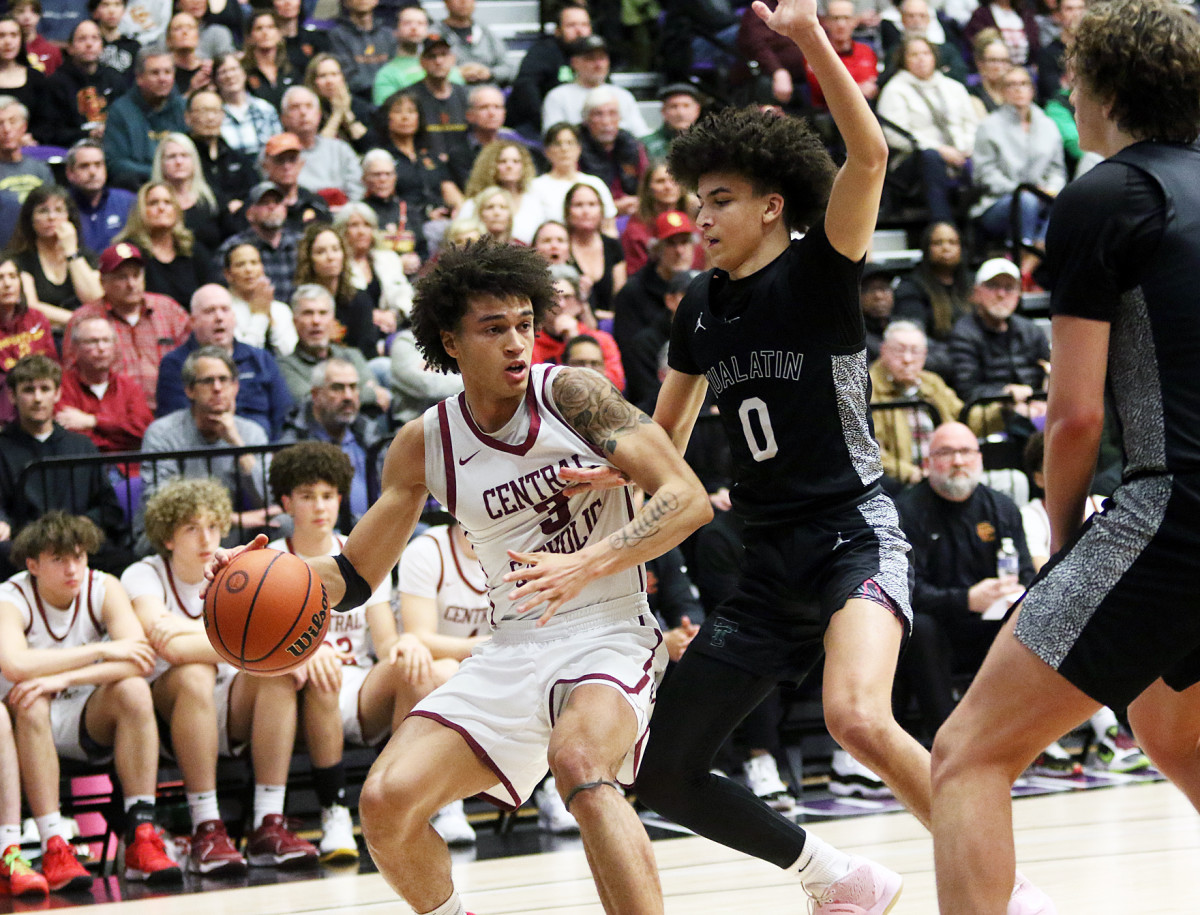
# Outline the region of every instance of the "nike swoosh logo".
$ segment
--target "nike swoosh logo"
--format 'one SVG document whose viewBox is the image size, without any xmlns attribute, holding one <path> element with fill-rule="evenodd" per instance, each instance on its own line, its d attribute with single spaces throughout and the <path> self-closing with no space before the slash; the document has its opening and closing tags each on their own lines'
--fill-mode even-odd
<svg viewBox="0 0 1200 915">
<path fill-rule="evenodd" d="M 465 458 L 459 458 L 458 462 L 460 466 L 466 465 L 470 461 L 481 452 L 477 451 L 469 456 Z"/>
</svg>

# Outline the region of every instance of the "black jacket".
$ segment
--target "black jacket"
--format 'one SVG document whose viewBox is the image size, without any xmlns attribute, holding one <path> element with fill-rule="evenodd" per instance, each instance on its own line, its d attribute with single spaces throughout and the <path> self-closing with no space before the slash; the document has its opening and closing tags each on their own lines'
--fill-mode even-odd
<svg viewBox="0 0 1200 915">
<path fill-rule="evenodd" d="M 115 70 L 102 64 L 90 75 L 84 73 L 69 56 L 64 56 L 62 64 L 47 81 L 46 114 L 39 139 L 46 144 L 68 148 L 88 135 L 83 126 L 85 123 L 105 120 L 109 105 L 125 91 L 126 82 L 123 76 Z"/>
<path fill-rule="evenodd" d="M 1045 370 L 1041 363 L 1050 360 L 1050 348 L 1046 335 L 1029 319 L 1016 315 L 1009 317 L 1007 331 L 997 333 L 986 328 L 976 315 L 970 314 L 955 323 L 948 342 L 953 370 L 953 385 L 965 404 L 977 398 L 1000 395 L 1007 384 L 1024 384 L 1040 391 L 1045 379 Z"/>
</svg>

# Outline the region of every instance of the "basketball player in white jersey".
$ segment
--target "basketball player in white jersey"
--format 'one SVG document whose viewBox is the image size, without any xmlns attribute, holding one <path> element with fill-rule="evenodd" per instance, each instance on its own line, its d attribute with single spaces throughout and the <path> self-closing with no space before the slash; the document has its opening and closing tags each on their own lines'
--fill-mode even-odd
<svg viewBox="0 0 1200 915">
<path fill-rule="evenodd" d="M 456 672 L 459 666 L 490 634 L 487 580 L 473 547 L 461 525 L 455 522 L 429 528 L 406 547 L 400 561 L 398 588 L 398 621 L 404 633 L 418 639 L 429 652 L 434 674 L 433 685 L 440 685 Z M 578 824 L 566 809 L 556 788 L 553 777 L 548 777 L 534 793 L 540 829 L 555 834 L 578 833 Z M 467 841 L 474 841 L 474 832 L 464 815 L 462 801 L 444 807 L 434 819 L 434 826 L 449 844 L 455 844 L 451 836 L 460 836 Z"/>
<path fill-rule="evenodd" d="M 465 391 L 402 427 L 386 456 L 382 494 L 353 530 L 340 557 L 310 561 L 339 609 L 362 604 L 396 564 L 431 492 L 464 524 L 487 574 L 494 636 L 467 659 L 450 681 L 420 702 L 386 746 L 363 787 L 360 805 L 364 835 L 381 873 L 419 914 L 460 915 L 465 911 L 451 881 L 449 852 L 427 819 L 448 802 L 480 793 L 514 808 L 529 796 L 548 766 L 577 821 L 601 900 L 607 912 L 659 913 L 663 903 L 649 839 L 618 785 L 633 778 L 666 651 L 644 595 L 642 562 L 674 546 L 712 516 L 704 489 L 662 432 L 596 372 L 531 363 L 535 328 L 555 300 L 544 262 L 534 250 L 484 241 L 445 250 L 418 289 L 413 332 L 430 367 L 462 373 Z M 626 489 L 566 498 L 557 470 L 586 460 L 618 467 L 651 496 L 636 514 Z"/>
<path fill-rule="evenodd" d="M 45 876 L 35 871 L 21 850 L 21 802 L 19 764 L 10 715 L 3 701 L 12 686 L 0 676 L 0 896 L 47 895 L 48 885 Z"/>
<path fill-rule="evenodd" d="M 154 824 L 158 755 L 158 733 L 146 676 L 153 668 L 155 656 L 119 582 L 110 575 L 88 568 L 88 554 L 98 548 L 104 536 L 90 519 L 54 511 L 25 527 L 13 542 L 12 561 L 27 568 L 0 585 L 0 671 L 12 685 L 5 700 L 13 714 L 26 797 L 37 824 L 44 851 L 43 870 L 51 890 L 90 890 L 93 879 L 71 852 L 59 804 L 59 756 L 96 763 L 115 760 L 116 775 L 125 796 L 126 822 L 125 879 L 158 883 L 180 880 L 181 870 L 168 856 Z"/>
<path fill-rule="evenodd" d="M 373 747 L 388 737 L 420 697 L 433 688 L 431 663 L 427 652 L 413 636 L 398 636 L 390 602 L 390 579 L 386 579 L 363 603 L 331 618 L 327 639 L 306 665 L 301 716 L 322 820 L 321 860 L 326 863 L 346 863 L 359 857 L 350 814 L 345 802 L 344 743 Z M 331 442 L 302 442 L 275 454 L 269 477 L 272 493 L 294 522 L 292 536 L 271 542 L 269 547 L 308 559 L 339 555 L 347 539 L 334 529 L 343 499 L 348 497 L 354 471 L 347 454 Z"/>
<path fill-rule="evenodd" d="M 120 579 L 159 659 L 150 679 L 155 710 L 163 726 L 163 744 L 179 763 L 193 828 L 188 864 L 189 871 L 205 876 L 245 874 L 248 863 L 229 838 L 219 812 L 216 788 L 218 756 L 240 756 L 249 748 L 255 782 L 253 829 L 245 849 L 252 865 L 296 868 L 315 863 L 317 848 L 288 830 L 283 816 L 288 771 L 294 745 L 297 716 L 296 682 L 290 677 L 260 678 L 238 671 L 218 656 L 204 632 L 200 594 L 204 567 L 230 529 L 232 509 L 228 490 L 212 478 L 173 480 L 153 495 L 145 509 L 145 531 L 157 554 L 130 565 Z"/>
</svg>

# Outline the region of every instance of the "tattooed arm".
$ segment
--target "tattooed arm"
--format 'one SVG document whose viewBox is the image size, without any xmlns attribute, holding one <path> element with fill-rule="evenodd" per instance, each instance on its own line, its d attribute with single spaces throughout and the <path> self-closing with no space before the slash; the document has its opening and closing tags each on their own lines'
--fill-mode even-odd
<svg viewBox="0 0 1200 915">
<path fill-rule="evenodd" d="M 602 450 L 619 470 L 649 495 L 631 522 L 603 540 L 573 554 L 509 552 L 512 558 L 529 566 L 505 575 L 506 580 L 521 580 L 525 583 L 511 593 L 511 599 L 521 602 L 522 611 L 544 603 L 548 605 L 539 621 L 543 625 L 566 602 L 592 580 L 612 574 L 663 554 L 712 518 L 712 510 L 702 485 L 672 444 L 665 432 L 641 411 L 623 399 L 617 389 L 600 374 L 586 369 L 567 368 L 558 373 L 551 388 L 559 413 L 581 436 Z"/>
</svg>

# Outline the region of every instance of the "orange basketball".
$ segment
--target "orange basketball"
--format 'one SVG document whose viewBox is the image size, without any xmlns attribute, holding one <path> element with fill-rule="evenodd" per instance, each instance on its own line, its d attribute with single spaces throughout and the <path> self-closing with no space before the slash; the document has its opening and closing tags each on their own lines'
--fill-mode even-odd
<svg viewBox="0 0 1200 915">
<path fill-rule="evenodd" d="M 269 549 L 244 551 L 219 572 L 205 594 L 203 616 L 206 633 L 216 652 L 232 665 L 256 675 L 271 676 L 287 673 L 307 661 L 323 641 L 329 626 L 329 604 L 323 585 L 307 563 L 292 554 Z"/>
</svg>

